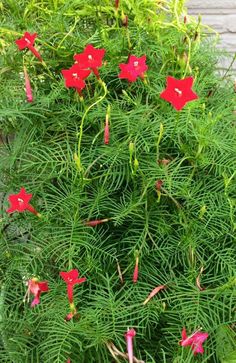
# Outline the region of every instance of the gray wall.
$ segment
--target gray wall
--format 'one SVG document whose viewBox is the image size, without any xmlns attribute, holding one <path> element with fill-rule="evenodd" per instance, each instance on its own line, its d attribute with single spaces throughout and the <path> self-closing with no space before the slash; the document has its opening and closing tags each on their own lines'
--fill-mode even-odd
<svg viewBox="0 0 236 363">
<path fill-rule="evenodd" d="M 220 33 L 221 43 L 221 47 L 229 51 L 233 55 L 236 51 L 236 0 L 189 0 L 187 3 L 190 14 L 196 15 L 201 14 L 202 16 L 203 23 L 208 24 Z M 228 62 L 223 63 L 223 66 L 226 67 Z M 236 61 L 234 65 L 234 70 L 236 70 Z"/>
</svg>

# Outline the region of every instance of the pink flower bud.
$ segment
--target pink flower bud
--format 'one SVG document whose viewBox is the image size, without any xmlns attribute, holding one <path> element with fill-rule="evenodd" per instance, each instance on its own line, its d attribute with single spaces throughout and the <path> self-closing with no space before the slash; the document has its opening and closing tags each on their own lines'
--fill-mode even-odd
<svg viewBox="0 0 236 363">
<path fill-rule="evenodd" d="M 108 145 L 109 143 L 110 132 L 109 131 L 109 118 L 107 113 L 106 118 L 104 133 L 104 144 Z"/>
<path fill-rule="evenodd" d="M 125 14 L 123 18 L 122 16 L 122 22 L 123 26 L 127 28 L 128 26 L 128 16 L 126 15 Z"/>
<path fill-rule="evenodd" d="M 163 181 L 159 179 L 158 181 L 157 179 L 156 186 L 157 191 L 160 191 L 163 184 Z"/>
<path fill-rule="evenodd" d="M 151 299 L 161 290 L 166 288 L 166 286 L 164 285 L 160 285 L 153 289 L 147 298 L 144 302 L 143 304 L 146 305 L 150 300 Z"/>
<path fill-rule="evenodd" d="M 24 72 L 25 82 L 26 94 L 27 100 L 28 102 L 32 102 L 33 100 L 32 90 L 31 88 L 30 81 L 27 71 L 26 67 L 24 65 Z"/>
<path fill-rule="evenodd" d="M 139 265 L 139 257 L 136 257 L 136 262 L 133 275 L 133 283 L 137 283 L 138 279 L 139 269 L 138 263 Z"/>
<path fill-rule="evenodd" d="M 167 166 L 170 162 L 170 160 L 168 159 L 161 159 L 159 160 L 158 161 L 159 165 Z"/>
<path fill-rule="evenodd" d="M 121 0 L 115 0 L 115 8 L 118 9 L 119 7 L 119 1 Z"/>
<path fill-rule="evenodd" d="M 129 360 L 129 363 L 133 363 L 134 362 L 133 347 L 133 339 L 136 334 L 136 331 L 133 329 L 129 329 L 125 335 L 127 347 L 127 351 Z"/>
<path fill-rule="evenodd" d="M 84 224 L 87 226 L 89 226 L 94 227 L 98 225 L 106 222 L 110 220 L 108 218 L 106 219 L 94 220 L 90 221 L 86 221 Z"/>
</svg>

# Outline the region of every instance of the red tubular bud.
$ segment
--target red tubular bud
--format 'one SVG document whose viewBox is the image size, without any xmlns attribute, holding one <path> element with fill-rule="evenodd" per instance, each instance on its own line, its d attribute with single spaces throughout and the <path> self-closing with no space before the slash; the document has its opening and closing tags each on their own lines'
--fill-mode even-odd
<svg viewBox="0 0 236 363">
<path fill-rule="evenodd" d="M 26 67 L 24 65 L 24 69 L 25 85 L 26 93 L 27 101 L 29 102 L 33 102 L 33 98 L 32 91 L 30 83 L 30 81 L 27 71 Z"/>
<path fill-rule="evenodd" d="M 119 8 L 119 4 L 120 0 L 115 0 L 115 8 L 118 9 Z"/>
<path fill-rule="evenodd" d="M 159 159 L 158 161 L 159 165 L 162 165 L 167 166 L 170 162 L 170 160 L 168 159 Z"/>
<path fill-rule="evenodd" d="M 122 18 L 122 22 L 123 26 L 127 28 L 128 26 L 128 16 L 126 15 Z"/>
<path fill-rule="evenodd" d="M 158 181 L 157 179 L 156 186 L 157 191 L 160 191 L 163 184 L 163 181 L 159 179 Z"/>
<path fill-rule="evenodd" d="M 87 221 L 84 223 L 87 227 L 88 226 L 94 227 L 98 225 L 106 222 L 110 220 L 108 219 L 100 219 L 102 220 L 97 220 Z"/>
<path fill-rule="evenodd" d="M 159 291 L 166 288 L 166 286 L 165 285 L 161 285 L 159 286 L 158 286 L 152 290 L 150 294 L 149 294 L 147 298 L 143 303 L 143 305 L 146 305 Z"/>
<path fill-rule="evenodd" d="M 109 129 L 109 117 L 107 113 L 106 118 L 104 133 L 104 144 L 108 145 L 109 143 L 110 134 Z"/>
<path fill-rule="evenodd" d="M 139 269 L 138 263 L 139 265 L 139 257 L 136 257 L 136 262 L 133 275 L 133 283 L 137 283 L 138 279 Z"/>
</svg>

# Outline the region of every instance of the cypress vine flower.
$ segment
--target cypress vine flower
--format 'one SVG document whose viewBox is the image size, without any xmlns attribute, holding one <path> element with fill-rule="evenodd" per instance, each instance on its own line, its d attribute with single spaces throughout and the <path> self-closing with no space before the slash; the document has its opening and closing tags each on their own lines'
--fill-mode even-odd
<svg viewBox="0 0 236 363">
<path fill-rule="evenodd" d="M 135 337 L 136 333 L 135 329 L 128 329 L 126 334 L 125 335 L 127 347 L 127 351 L 128 355 L 129 363 L 133 363 L 134 362 L 133 347 L 133 338 Z"/>
<path fill-rule="evenodd" d="M 79 272 L 77 269 L 73 269 L 68 272 L 60 272 L 60 275 L 67 285 L 67 291 L 68 299 L 70 304 L 73 305 L 73 291 L 74 285 L 79 284 L 80 284 L 86 281 L 86 278 L 78 278 L 79 276 Z"/>
<path fill-rule="evenodd" d="M 94 46 L 90 44 L 88 45 L 87 45 L 83 52 L 74 56 L 74 60 L 79 63 L 78 64 L 80 69 L 91 69 L 98 79 L 100 79 L 98 68 L 102 66 L 103 56 L 104 58 L 105 53 L 105 49 L 97 49 L 93 47 Z"/>
<path fill-rule="evenodd" d="M 143 80 L 144 79 L 144 75 L 147 70 L 148 70 L 148 66 L 146 64 L 146 55 L 143 55 L 143 56 L 139 58 L 133 55 L 132 54 L 129 58 L 128 63 L 126 64 L 120 63 L 119 66 L 121 70 L 119 77 L 121 79 L 126 79 L 130 82 L 135 82 L 139 76 Z"/>
<path fill-rule="evenodd" d="M 89 70 L 81 69 L 78 64 L 74 64 L 72 67 L 66 70 L 62 70 L 61 72 L 65 80 L 65 86 L 68 88 L 73 87 L 71 88 L 76 88 L 77 92 L 81 95 L 82 90 L 84 89 L 86 85 L 84 81 L 89 75 L 92 72 Z"/>
<path fill-rule="evenodd" d="M 209 337 L 208 333 L 200 332 L 200 330 L 198 330 L 188 337 L 186 333 L 186 329 L 184 328 L 183 327 L 182 334 L 182 339 L 180 342 L 181 346 L 191 346 L 191 348 L 194 354 L 195 355 L 199 353 L 202 354 L 204 353 L 204 349 L 202 345 L 204 341 Z"/>
<path fill-rule="evenodd" d="M 47 281 L 40 282 L 37 278 L 33 278 L 28 281 L 28 288 L 26 294 L 27 297 L 29 302 L 29 296 L 30 294 L 34 295 L 34 298 L 32 302 L 31 303 L 31 307 L 33 307 L 38 304 L 40 303 L 40 298 L 41 292 L 46 292 L 49 290 Z"/>
<path fill-rule="evenodd" d="M 32 91 L 30 83 L 30 81 L 26 67 L 24 65 L 24 73 L 25 81 L 26 97 L 28 102 L 33 102 L 33 98 Z"/>
<path fill-rule="evenodd" d="M 7 213 L 12 213 L 16 211 L 21 212 L 27 210 L 36 215 L 39 217 L 41 216 L 29 203 L 32 197 L 32 194 L 27 194 L 25 188 L 22 187 L 20 190 L 21 191 L 17 194 L 11 194 L 8 198 L 9 201 L 11 205 L 9 209 L 7 209 Z"/>
<path fill-rule="evenodd" d="M 174 108 L 179 111 L 180 110 L 189 102 L 193 100 L 198 99 L 198 95 L 192 91 L 193 80 L 194 81 L 193 77 L 188 77 L 184 79 L 179 80 L 174 78 L 175 77 L 168 76 L 167 79 L 167 84 L 166 88 L 160 95 L 161 98 L 171 103 Z"/>
<path fill-rule="evenodd" d="M 167 288 L 166 287 L 165 285 L 160 285 L 158 286 L 152 290 L 150 294 L 149 294 L 147 298 L 143 303 L 143 305 L 146 305 L 157 293 L 163 289 Z"/>
<path fill-rule="evenodd" d="M 22 38 L 19 39 L 15 41 L 19 49 L 20 50 L 24 50 L 22 49 L 28 48 L 42 63 L 42 58 L 38 51 L 35 49 L 34 44 L 35 40 L 37 36 L 37 33 L 30 34 L 29 32 L 25 32 Z"/>
</svg>

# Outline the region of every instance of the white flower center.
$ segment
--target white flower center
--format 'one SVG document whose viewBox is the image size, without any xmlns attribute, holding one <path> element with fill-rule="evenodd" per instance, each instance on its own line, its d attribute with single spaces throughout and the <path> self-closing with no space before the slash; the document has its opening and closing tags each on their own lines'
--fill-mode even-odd
<svg viewBox="0 0 236 363">
<path fill-rule="evenodd" d="M 88 59 L 91 60 L 93 59 L 92 55 L 88 55 Z"/>
<path fill-rule="evenodd" d="M 17 199 L 19 203 L 24 203 L 24 200 L 20 198 Z"/>
<path fill-rule="evenodd" d="M 29 44 L 32 43 L 26 38 L 25 37 L 25 41 Z"/>
<path fill-rule="evenodd" d="M 76 78 L 78 78 L 78 74 L 77 73 L 73 73 L 72 76 Z"/>
<path fill-rule="evenodd" d="M 180 96 L 182 96 L 182 91 L 177 88 L 174 89 L 176 93 Z"/>
<path fill-rule="evenodd" d="M 139 64 L 139 62 L 137 61 L 136 62 L 135 60 L 134 65 L 136 68 Z"/>
</svg>

